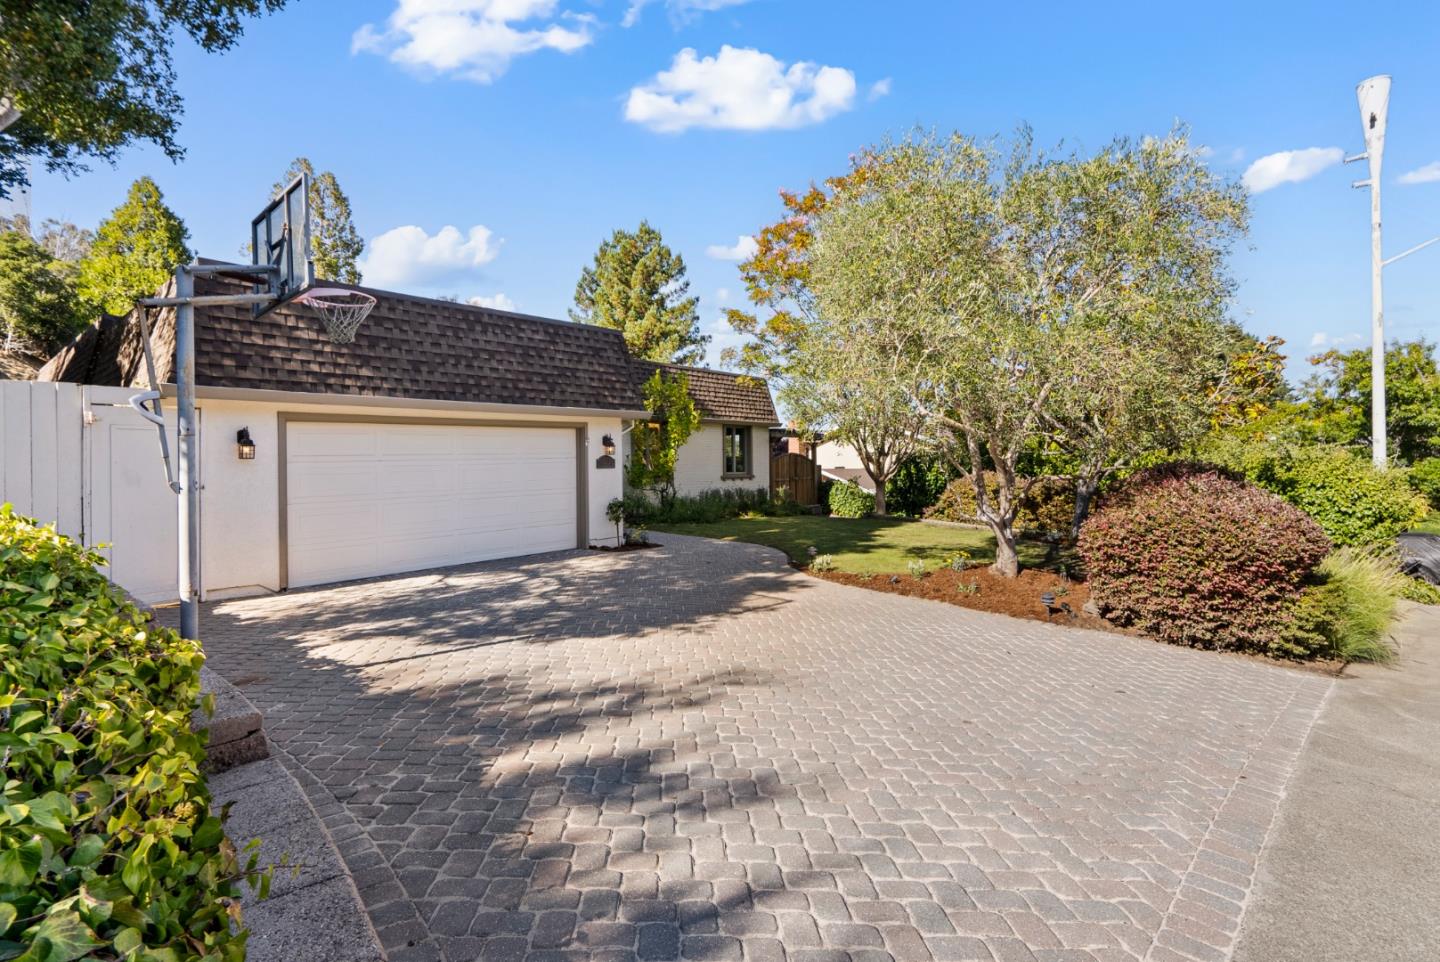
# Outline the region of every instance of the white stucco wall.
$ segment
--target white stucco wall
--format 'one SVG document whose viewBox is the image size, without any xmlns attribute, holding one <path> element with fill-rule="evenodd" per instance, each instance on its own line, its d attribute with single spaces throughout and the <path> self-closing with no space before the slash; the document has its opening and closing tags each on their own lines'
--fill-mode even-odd
<svg viewBox="0 0 1440 962">
<path fill-rule="evenodd" d="M 854 448 L 847 444 L 831 441 L 825 441 L 818 446 L 816 452 L 816 462 L 822 469 L 835 468 L 863 469 L 864 467 L 858 453 Z"/>
<path fill-rule="evenodd" d="M 615 528 L 604 518 L 607 502 L 622 495 L 622 471 L 618 456 L 615 469 L 598 469 L 602 437 L 608 433 L 618 441 L 622 427 L 620 418 L 505 414 L 499 413 L 473 414 L 432 408 L 202 399 L 198 401 L 202 455 L 202 586 L 207 597 L 221 597 L 280 588 L 279 493 L 279 416 L 280 412 L 341 414 L 351 417 L 417 417 L 454 420 L 458 423 L 528 422 L 537 424 L 584 421 L 586 428 L 588 535 L 591 544 L 614 544 Z M 241 461 L 236 457 L 235 432 L 247 426 L 258 449 L 254 461 Z"/>
<path fill-rule="evenodd" d="M 676 468 L 676 488 L 678 494 L 691 495 L 717 488 L 769 489 L 769 429 L 762 426 L 750 426 L 751 440 L 752 477 L 743 478 L 725 477 L 723 470 L 723 424 L 705 422 L 687 441 L 678 453 Z"/>
</svg>

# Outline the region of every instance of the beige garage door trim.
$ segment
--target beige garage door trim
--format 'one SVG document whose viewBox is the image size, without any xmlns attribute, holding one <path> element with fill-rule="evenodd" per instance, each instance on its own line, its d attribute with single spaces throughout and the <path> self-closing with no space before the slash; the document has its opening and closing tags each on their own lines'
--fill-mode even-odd
<svg viewBox="0 0 1440 962">
<path fill-rule="evenodd" d="M 470 418 L 362 416 L 281 411 L 277 415 L 278 467 L 279 586 L 282 591 L 289 587 L 288 425 L 297 422 L 316 422 L 395 425 L 399 424 L 462 427 L 520 428 L 573 430 L 575 434 L 576 458 L 576 548 L 583 549 L 588 546 L 588 476 L 587 467 L 588 428 L 585 422 L 559 421 L 508 420 Z"/>
</svg>

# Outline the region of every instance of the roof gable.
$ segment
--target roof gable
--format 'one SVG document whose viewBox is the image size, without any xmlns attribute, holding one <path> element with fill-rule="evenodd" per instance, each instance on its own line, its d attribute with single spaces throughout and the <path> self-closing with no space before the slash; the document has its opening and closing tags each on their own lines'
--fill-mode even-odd
<svg viewBox="0 0 1440 962">
<path fill-rule="evenodd" d="M 636 360 L 632 362 L 637 389 L 643 396 L 643 384 L 658 370 L 686 374 L 689 393 L 704 420 L 774 425 L 779 423 L 768 386 L 764 381 L 746 375 L 703 368 Z"/>
</svg>

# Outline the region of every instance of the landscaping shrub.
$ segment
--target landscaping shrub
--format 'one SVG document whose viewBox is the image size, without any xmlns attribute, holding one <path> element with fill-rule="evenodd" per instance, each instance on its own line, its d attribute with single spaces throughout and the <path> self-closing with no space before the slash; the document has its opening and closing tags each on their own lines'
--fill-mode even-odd
<svg viewBox="0 0 1440 962">
<path fill-rule="evenodd" d="M 1353 661 L 1385 662 L 1394 655 L 1384 638 L 1395 615 L 1397 602 L 1404 594 L 1410 579 L 1399 571 L 1399 560 L 1392 551 L 1346 547 L 1331 553 L 1320 563 L 1313 583 L 1305 588 L 1294 609 L 1292 623 L 1282 634 L 1279 646 L 1282 653 L 1300 657 L 1321 656 Z"/>
<path fill-rule="evenodd" d="M 229 910 L 238 911 L 238 866 L 210 802 L 202 772 L 203 740 L 189 726 L 200 688 L 201 652 L 198 645 L 153 624 L 97 571 L 101 556 L 0 506 L 0 712 L 6 784 L 0 818 L 0 958 L 12 958 L 27 944 L 26 960 L 72 960 L 80 957 L 241 962 L 245 935 L 231 932 Z"/>
<path fill-rule="evenodd" d="M 659 504 L 639 494 L 630 494 L 625 497 L 627 523 L 655 524 L 714 523 L 753 514 L 772 516 L 800 513 L 803 509 L 792 501 L 779 501 L 772 499 L 765 488 L 728 487 L 707 490 L 695 495 L 679 495 L 670 500 L 668 504 Z"/>
<path fill-rule="evenodd" d="M 1416 462 L 1409 471 L 1408 480 L 1412 489 L 1424 497 L 1432 509 L 1440 512 L 1440 458 L 1428 458 Z"/>
<path fill-rule="evenodd" d="M 1068 532 L 1073 519 L 1075 496 L 1073 481 L 1058 476 L 1035 479 L 1019 505 L 1014 524 L 1016 529 L 1021 531 Z M 963 477 L 948 483 L 937 502 L 923 514 L 928 519 L 945 521 L 978 523 L 974 484 Z M 995 498 L 999 489 L 995 473 L 986 471 L 984 477 L 988 498 Z"/>
<path fill-rule="evenodd" d="M 1108 496 L 1106 503 L 1082 528 L 1078 547 L 1086 568 L 1090 596 L 1105 617 L 1164 641 L 1204 647 L 1286 653 L 1291 616 L 1305 582 L 1331 548 L 1321 527 L 1294 506 L 1222 469 L 1204 465 L 1172 464 L 1140 471 Z"/>
<path fill-rule="evenodd" d="M 875 506 L 875 498 L 873 494 L 864 490 L 857 485 L 849 482 L 837 482 L 832 487 L 829 494 L 828 505 L 832 516 L 843 518 L 861 518 L 871 513 Z"/>
<path fill-rule="evenodd" d="M 939 500 L 949 480 L 949 472 L 942 460 L 915 457 L 905 460 L 887 482 L 885 491 L 887 512 L 893 515 L 920 517 Z"/>
<path fill-rule="evenodd" d="M 1343 447 L 1324 445 L 1280 445 L 1229 439 L 1209 446 L 1205 455 L 1242 474 L 1249 482 L 1280 496 L 1312 517 L 1335 543 L 1342 545 L 1363 545 L 1388 542 L 1429 513 L 1427 503 L 1410 485 L 1403 470 L 1376 471 L 1370 461 Z"/>
</svg>

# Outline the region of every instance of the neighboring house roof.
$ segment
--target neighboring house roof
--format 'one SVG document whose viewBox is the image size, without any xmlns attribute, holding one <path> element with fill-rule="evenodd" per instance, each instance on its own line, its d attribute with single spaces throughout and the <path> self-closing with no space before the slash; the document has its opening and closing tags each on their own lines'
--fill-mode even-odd
<svg viewBox="0 0 1440 962">
<path fill-rule="evenodd" d="M 27 355 L 11 351 L 0 350 L 0 380 L 15 380 L 19 381 L 32 379 L 40 365 Z"/>
<path fill-rule="evenodd" d="M 876 489 L 875 482 L 865 470 L 856 468 L 826 468 L 822 467 L 821 472 L 824 477 L 837 481 L 853 483 L 857 485 L 863 490 L 874 493 Z"/>
<path fill-rule="evenodd" d="M 630 361 L 621 333 L 600 327 L 539 318 L 470 305 L 327 282 L 326 286 L 366 291 L 378 301 L 350 344 L 332 344 L 316 312 L 292 300 L 254 318 L 248 306 L 196 306 L 196 386 L 293 392 L 631 411 L 645 409 L 629 368 Z M 103 327 L 87 332 L 48 363 L 38 378 L 131 386 L 147 383 L 137 315 L 133 311 L 111 338 Z M 152 313 L 151 342 L 161 383 L 174 382 L 174 310 L 166 309 Z M 245 282 L 201 275 L 195 281 L 197 295 L 248 292 Z"/>
<path fill-rule="evenodd" d="M 704 420 L 749 423 L 771 426 L 779 423 L 768 386 L 763 380 L 736 373 L 681 365 L 636 360 L 632 362 L 637 390 L 643 391 L 643 385 L 658 370 L 686 374 L 689 393 Z"/>
</svg>

